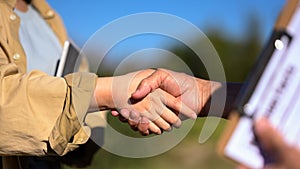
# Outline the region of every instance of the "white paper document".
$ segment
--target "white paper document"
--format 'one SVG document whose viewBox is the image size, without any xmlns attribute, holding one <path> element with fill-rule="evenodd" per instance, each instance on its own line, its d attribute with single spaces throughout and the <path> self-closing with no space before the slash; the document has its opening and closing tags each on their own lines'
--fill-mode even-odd
<svg viewBox="0 0 300 169">
<path fill-rule="evenodd" d="M 256 143 L 253 133 L 253 121 L 258 118 L 263 116 L 268 118 L 271 123 L 280 131 L 287 143 L 300 148 L 300 67 L 300 10 L 298 9 L 285 33 L 282 34 L 279 38 L 274 41 L 274 52 L 266 65 L 263 72 L 259 78 L 251 95 L 247 102 L 241 107 L 245 115 L 241 117 L 230 139 L 225 147 L 224 152 L 225 155 L 251 168 L 257 169 L 262 168 L 266 162 L 266 158 L 263 157 Z"/>
</svg>

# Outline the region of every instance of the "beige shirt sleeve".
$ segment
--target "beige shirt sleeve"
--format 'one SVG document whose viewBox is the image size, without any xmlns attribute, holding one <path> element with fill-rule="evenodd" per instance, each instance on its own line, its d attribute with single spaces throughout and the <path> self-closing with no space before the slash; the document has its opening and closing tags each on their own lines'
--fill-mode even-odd
<svg viewBox="0 0 300 169">
<path fill-rule="evenodd" d="M 87 108 L 90 102 L 96 81 L 96 75 L 88 73 L 76 73 L 63 78 L 53 77 L 39 71 L 35 71 L 25 74 L 26 70 L 26 56 L 19 41 L 18 32 L 20 21 L 18 17 L 13 10 L 14 0 L 0 1 L 0 97 L 0 155 L 47 155 L 52 154 L 54 149 L 55 154 L 63 155 L 86 142 L 91 131 L 89 125 L 83 126 L 81 125 L 86 115 Z M 46 13 L 49 9 L 43 8 Z"/>
<path fill-rule="evenodd" d="M 17 67 L 13 64 L 0 65 L 0 85 L 1 89 L 0 102 L 0 155 L 45 155 L 49 153 L 49 142 L 52 149 L 59 155 L 63 155 L 79 146 L 87 141 L 89 133 L 85 133 L 81 123 L 83 121 L 91 99 L 96 81 L 96 75 L 88 73 L 76 73 L 63 78 L 52 77 L 38 71 L 33 71 L 28 74 L 23 74 L 17 73 Z"/>
<path fill-rule="evenodd" d="M 91 73 L 85 73 L 77 73 L 70 75 L 66 75 L 65 79 L 67 83 L 67 92 L 65 100 L 64 105 L 63 113 L 60 115 L 50 136 L 50 143 L 51 147 L 56 153 L 60 155 L 64 155 L 68 152 L 73 150 L 81 144 L 86 143 L 90 135 L 90 128 L 84 124 L 86 113 L 89 107 L 90 102 L 92 98 L 94 89 L 96 84 L 96 75 Z"/>
</svg>

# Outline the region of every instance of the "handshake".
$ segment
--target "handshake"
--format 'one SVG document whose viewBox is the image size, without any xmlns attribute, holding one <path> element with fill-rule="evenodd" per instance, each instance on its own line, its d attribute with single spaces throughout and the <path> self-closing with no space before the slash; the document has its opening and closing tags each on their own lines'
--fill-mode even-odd
<svg viewBox="0 0 300 169">
<path fill-rule="evenodd" d="M 207 116 L 210 98 L 213 93 L 222 87 L 222 83 L 205 80 L 193 77 L 183 73 L 180 73 L 164 69 L 159 69 L 155 70 L 149 69 L 126 74 L 121 76 L 98 78 L 94 94 L 95 100 L 91 106 L 91 107 L 103 109 L 112 109 L 112 115 L 119 117 L 121 121 L 127 122 L 134 130 L 138 130 L 143 135 L 148 135 L 152 133 L 160 134 L 164 131 L 170 131 L 172 127 L 179 128 L 182 120 L 188 118 L 195 119 L 199 116 Z"/>
<path fill-rule="evenodd" d="M 187 118 L 195 119 L 199 116 L 217 115 L 215 114 L 210 114 L 208 109 L 221 106 L 223 111 L 216 116 L 227 118 L 237 95 L 241 87 L 241 84 L 227 83 L 216 82 L 197 78 L 185 74 L 163 69 L 154 70 L 148 69 L 127 74 L 120 76 L 98 78 L 94 94 L 94 99 L 89 107 L 92 109 L 108 109 L 112 110 L 112 115 L 120 118 L 121 121 L 127 122 L 134 130 L 138 130 L 143 135 L 148 135 L 152 133 L 160 134 L 164 131 L 169 131 L 174 127 L 180 127 L 181 121 Z M 254 132 L 266 155 L 274 159 L 273 163 L 268 164 L 265 168 L 300 168 L 299 160 L 300 152 L 297 148 L 287 144 L 277 130 L 265 119 L 261 119 L 255 122 L 254 128 Z M 224 89 L 226 94 L 225 99 L 222 96 Z M 246 169 L 242 165 L 237 168 Z M 224 104 L 219 104 L 218 101 L 226 103 Z M 213 96 L 215 101 L 211 101 Z"/>
</svg>

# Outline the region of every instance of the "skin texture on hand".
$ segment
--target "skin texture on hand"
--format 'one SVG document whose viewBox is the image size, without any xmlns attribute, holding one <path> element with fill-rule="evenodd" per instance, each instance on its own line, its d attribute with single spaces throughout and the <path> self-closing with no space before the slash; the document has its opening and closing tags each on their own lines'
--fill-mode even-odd
<svg viewBox="0 0 300 169">
<path fill-rule="evenodd" d="M 143 79 L 138 86 L 136 90 L 132 95 L 132 98 L 139 100 L 144 98 L 158 89 L 160 89 L 166 92 L 175 97 L 178 102 L 182 102 L 188 106 L 191 109 L 198 114 L 198 116 L 204 117 L 209 115 L 227 118 L 236 97 L 242 85 L 241 84 L 225 83 L 216 82 L 193 77 L 184 73 L 175 72 L 170 70 L 163 69 L 159 69 L 151 72 L 148 77 Z M 208 114 L 211 104 L 211 100 L 212 96 L 215 98 L 215 102 L 219 105 L 211 105 L 214 106 L 218 106 L 222 104 L 218 104 L 224 102 L 225 103 L 224 112 L 218 113 L 216 110 L 214 113 Z M 185 115 L 177 111 L 176 114 L 179 115 L 180 119 L 188 118 Z M 121 117 L 119 113 L 115 111 L 111 112 L 114 116 L 118 116 L 122 119 L 129 119 Z M 131 121 L 130 124 L 132 126 L 138 126 L 141 124 L 136 124 L 135 121 Z M 124 113 L 127 118 L 132 112 L 128 111 Z M 225 102 L 224 91 L 227 91 L 226 100 Z"/>
<path fill-rule="evenodd" d="M 196 114 L 187 106 L 183 104 L 178 99 L 166 92 L 161 90 L 155 90 L 150 94 L 143 98 L 138 100 L 134 100 L 130 99 L 131 95 L 136 89 L 141 80 L 147 77 L 154 72 L 152 70 L 145 70 L 127 74 L 122 76 L 99 78 L 97 82 L 96 88 L 94 94 L 96 101 L 97 105 L 101 108 L 112 109 L 117 109 L 120 113 L 124 119 L 127 119 L 129 124 L 133 127 L 137 128 L 146 135 L 149 133 L 149 130 L 157 134 L 161 134 L 161 129 L 165 130 L 167 131 L 171 129 L 171 124 L 178 128 L 181 124 L 181 121 L 178 117 L 173 111 L 183 112 L 187 116 L 191 118 L 196 118 Z"/>
<path fill-rule="evenodd" d="M 178 99 L 179 99 L 197 113 L 199 117 L 214 116 L 225 118 L 228 118 L 228 116 L 233 107 L 233 106 L 243 84 L 241 83 L 224 83 L 206 80 L 190 76 L 186 74 L 164 69 L 159 69 L 142 81 L 138 87 L 138 88 L 132 95 L 132 97 L 137 99 L 145 97 L 149 93 L 158 88 L 159 88 L 169 93 Z M 218 113 L 212 111 L 209 115 L 210 109 L 210 105 L 215 107 L 221 105 L 221 103 L 225 103 L 223 112 Z M 226 96 L 224 95 L 226 92 Z M 211 99 L 214 98 L 214 100 Z"/>
<path fill-rule="evenodd" d="M 143 79 L 136 88 L 135 92 L 131 95 L 133 99 L 140 100 L 154 94 L 158 91 L 162 93 L 165 92 L 165 94 L 170 95 L 169 98 L 175 97 L 176 99 L 172 101 L 172 99 L 167 99 L 166 101 L 173 103 L 178 106 L 182 102 L 195 113 L 206 112 L 202 110 L 204 106 L 211 96 L 212 90 L 216 90 L 220 85 L 220 83 L 199 79 L 193 77 L 185 74 L 171 71 L 164 69 L 158 69 L 147 76 L 149 77 Z M 135 120 L 131 120 L 130 116 L 137 116 L 139 113 L 134 112 L 124 109 L 118 112 L 113 110 L 111 115 L 119 117 L 121 121 L 128 121 L 129 125 L 138 130 L 144 135 L 148 135 L 149 131 L 143 129 L 147 129 L 147 123 L 141 123 Z M 194 119 L 198 116 L 196 114 L 192 115 L 187 114 L 188 111 L 179 111 L 179 108 L 175 109 L 172 107 L 175 114 L 179 116 L 181 120 L 182 119 L 190 118 Z M 164 113 L 161 119 L 168 119 L 170 115 L 173 116 L 171 113 Z M 147 116 L 143 117 L 142 121 L 148 121 Z M 206 116 L 206 114 L 202 114 L 201 116 Z"/>
<path fill-rule="evenodd" d="M 254 131 L 259 142 L 261 146 L 262 150 L 265 155 L 266 156 L 272 160 L 272 163 L 268 164 L 263 168 L 265 169 L 299 169 L 300 167 L 299 159 L 300 155 L 300 150 L 296 147 L 287 144 L 284 140 L 280 133 L 264 118 L 262 118 L 255 122 Z M 246 167 L 241 166 L 238 168 L 242 169 L 246 169 Z"/>
<path fill-rule="evenodd" d="M 169 93 L 178 99 L 179 99 L 193 110 L 199 114 L 200 112 L 203 113 L 199 116 L 207 116 L 207 111 L 202 110 L 207 103 L 212 93 L 221 87 L 221 83 L 201 79 L 193 77 L 184 73 L 176 72 L 164 69 L 159 69 L 142 81 L 139 85 L 137 89 L 131 96 L 136 99 L 140 99 L 146 96 L 153 91 L 159 88 Z"/>
</svg>

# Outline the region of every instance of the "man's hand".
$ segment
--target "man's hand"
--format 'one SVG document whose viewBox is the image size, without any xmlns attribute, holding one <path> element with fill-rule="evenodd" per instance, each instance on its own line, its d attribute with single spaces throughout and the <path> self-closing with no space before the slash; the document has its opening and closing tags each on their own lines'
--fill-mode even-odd
<svg viewBox="0 0 300 169">
<path fill-rule="evenodd" d="M 119 111 L 124 118 L 127 119 L 129 124 L 134 128 L 136 128 L 144 134 L 147 135 L 150 131 L 160 135 L 161 129 L 166 130 L 170 130 L 172 125 L 179 127 L 181 123 L 181 121 L 174 112 L 181 112 L 186 116 L 192 118 L 196 118 L 196 113 L 192 111 L 189 107 L 185 105 L 178 99 L 166 92 L 162 90 L 155 90 L 150 94 L 143 98 L 134 100 L 130 99 L 131 95 L 136 89 L 141 80 L 147 77 L 152 74 L 153 70 L 145 70 L 127 74 L 122 76 L 99 78 L 97 82 L 96 88 L 94 94 L 96 101 L 96 105 L 101 108 L 115 109 Z"/>
<path fill-rule="evenodd" d="M 264 169 L 276 169 L 280 168 L 293 169 L 299 169 L 300 167 L 299 159 L 300 155 L 300 151 L 295 147 L 289 145 L 285 142 L 280 134 L 271 125 L 265 118 L 258 120 L 255 124 L 255 133 L 257 137 L 259 142 L 261 145 L 263 150 L 266 154 L 274 163 L 266 165 Z"/>
<path fill-rule="evenodd" d="M 264 118 L 261 119 L 255 122 L 254 130 L 255 134 L 256 135 L 262 149 L 262 151 L 265 155 L 268 158 L 273 162 L 269 164 L 268 164 L 263 168 L 265 169 L 299 169 L 300 167 L 299 159 L 300 155 L 300 150 L 295 147 L 292 146 L 287 144 L 282 137 L 280 133 L 278 133 L 276 129 Z M 240 166 L 239 169 L 246 169 L 246 167 L 244 167 Z"/>
<path fill-rule="evenodd" d="M 136 91 L 132 93 L 131 97 L 136 100 L 142 99 L 157 89 L 161 89 L 175 97 L 178 102 L 182 102 L 190 108 L 200 116 L 208 116 L 212 95 L 214 95 L 215 101 L 218 104 L 212 106 L 216 107 L 222 105 L 221 103 L 226 101 L 224 109 L 224 112 L 219 112 L 215 111 L 214 114 L 210 114 L 210 115 L 227 118 L 236 97 L 242 85 L 235 83 L 236 84 L 231 83 L 229 84 L 211 81 L 193 77 L 189 75 L 168 70 L 164 69 L 158 69 L 152 73 L 146 78 L 142 80 L 138 86 Z M 116 111 L 112 111 L 112 115 L 121 117 L 121 119 L 130 120 L 129 124 L 132 126 L 139 126 L 141 125 L 136 123 L 128 118 L 132 112 L 129 111 L 125 111 L 124 115 L 123 115 Z M 178 111 L 177 111 L 181 119 L 186 119 L 185 115 Z M 224 97 L 224 93 L 228 94 Z M 142 126 L 144 127 L 147 125 L 143 124 Z M 148 121 L 145 118 L 144 121 Z"/>
<path fill-rule="evenodd" d="M 180 103 L 182 102 L 199 115 L 202 116 L 207 116 L 208 110 L 204 108 L 211 96 L 211 94 L 221 86 L 221 83 L 204 80 L 193 77 L 183 73 L 180 73 L 164 69 L 158 69 L 150 74 L 140 82 L 135 92 L 132 93 L 131 98 L 135 100 L 139 100 L 144 98 L 155 91 L 155 90 L 160 89 L 166 92 L 176 98 L 175 101 Z M 118 116 L 123 121 L 127 121 L 131 127 L 138 129 L 141 132 L 147 135 L 150 132 L 142 132 L 144 128 L 147 128 L 147 123 L 139 123 L 139 121 L 136 121 L 129 118 L 132 114 L 139 114 L 127 110 L 123 110 L 120 112 L 112 111 L 112 116 Z M 186 116 L 183 112 L 173 109 L 177 115 L 179 115 L 180 119 L 190 118 L 192 116 Z M 146 117 L 142 121 L 147 121 Z M 168 118 L 166 115 L 162 118 Z"/>
<path fill-rule="evenodd" d="M 153 91 L 159 88 L 167 92 L 175 97 L 179 99 L 193 110 L 199 114 L 201 112 L 200 116 L 206 116 L 208 111 L 203 110 L 204 107 L 214 91 L 221 87 L 221 83 L 201 79 L 193 77 L 184 73 L 180 73 L 164 69 L 158 69 L 148 77 L 146 79 L 142 80 L 137 89 L 132 95 L 132 99 L 141 99 L 143 98 Z"/>
</svg>

